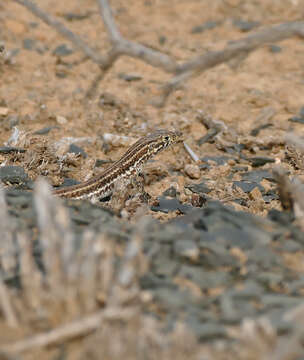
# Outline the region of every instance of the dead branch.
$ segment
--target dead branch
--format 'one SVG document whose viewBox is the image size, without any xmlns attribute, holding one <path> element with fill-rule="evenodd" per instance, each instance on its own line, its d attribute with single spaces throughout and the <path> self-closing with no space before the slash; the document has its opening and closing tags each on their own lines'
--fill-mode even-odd
<svg viewBox="0 0 304 360">
<path fill-rule="evenodd" d="M 56 29 L 62 36 L 71 41 L 73 45 L 84 53 L 90 59 L 101 67 L 104 68 L 109 61 L 107 57 L 103 58 L 98 54 L 90 47 L 77 35 L 67 28 L 59 21 L 53 17 L 48 14 L 29 0 L 12 0 L 25 7 L 36 16 L 48 25 Z"/>
<path fill-rule="evenodd" d="M 153 66 L 162 68 L 168 72 L 175 73 L 177 70 L 177 65 L 176 61 L 172 59 L 167 55 L 138 43 L 127 40 L 122 37 L 115 23 L 110 6 L 109 5 L 108 0 L 97 0 L 98 2 L 100 13 L 110 38 L 112 45 L 119 55 L 128 55 L 128 56 L 141 59 L 149 64 Z"/>
<path fill-rule="evenodd" d="M 228 61 L 242 54 L 248 54 L 259 47 L 268 43 L 272 43 L 280 41 L 293 36 L 304 37 L 304 22 L 288 22 L 281 24 L 267 27 L 255 33 L 237 41 L 231 42 L 222 50 L 218 51 L 212 51 L 205 53 L 207 54 L 200 55 L 181 65 L 177 71 L 178 75 L 173 77 L 168 83 L 163 86 L 163 94 L 159 97 L 154 105 L 163 106 L 167 98 L 173 90 L 179 87 L 183 83 L 195 75 L 197 76 L 206 70 Z"/>
<path fill-rule="evenodd" d="M 222 50 L 216 51 L 210 51 L 204 54 L 197 56 L 179 65 L 176 60 L 169 56 L 161 52 L 132 41 L 123 38 L 116 25 L 109 5 L 108 0 L 97 0 L 99 7 L 100 13 L 109 36 L 112 47 L 107 54 L 101 56 L 84 42 L 80 37 L 68 29 L 60 22 L 43 11 L 29 0 L 12 0 L 25 7 L 47 24 L 55 29 L 63 36 L 72 42 L 74 46 L 81 50 L 104 71 L 108 70 L 120 56 L 125 55 L 142 60 L 151 65 L 162 69 L 167 72 L 175 74 L 173 78 L 162 87 L 162 92 L 160 96 L 152 100 L 153 105 L 160 107 L 164 105 L 169 95 L 183 83 L 192 77 L 200 74 L 204 71 L 242 55 L 246 56 L 251 52 L 260 47 L 268 43 L 274 43 L 293 36 L 299 36 L 304 37 L 304 22 L 289 22 L 277 25 L 270 26 L 237 41 L 231 42 Z M 87 94 L 91 96 L 98 84 L 104 78 L 99 73 L 94 80 L 93 84 Z"/>
<path fill-rule="evenodd" d="M 8 291 L 1 278 L 0 280 L 0 306 L 5 318 L 8 325 L 12 327 L 17 327 L 18 325 L 18 321 L 15 313 L 10 300 L 10 296 Z"/>
</svg>

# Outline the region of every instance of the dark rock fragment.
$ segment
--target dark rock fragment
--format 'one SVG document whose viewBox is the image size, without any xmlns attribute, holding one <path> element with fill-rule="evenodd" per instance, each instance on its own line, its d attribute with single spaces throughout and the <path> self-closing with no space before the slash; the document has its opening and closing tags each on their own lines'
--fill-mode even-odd
<svg viewBox="0 0 304 360">
<path fill-rule="evenodd" d="M 224 156 L 206 156 L 202 158 L 201 159 L 201 160 L 207 163 L 210 160 L 216 162 L 217 165 L 223 165 L 227 163 L 229 159 L 233 159 L 232 157 Z"/>
<path fill-rule="evenodd" d="M 142 76 L 137 74 L 131 74 L 119 73 L 118 76 L 119 78 L 128 82 L 135 81 L 137 81 L 142 80 Z"/>
<path fill-rule="evenodd" d="M 31 184 L 31 181 L 28 176 L 25 172 L 23 168 L 19 166 L 2 166 L 4 167 L 0 167 L 0 181 L 4 183 L 15 184 L 25 184 L 29 185 L 30 182 Z"/>
<path fill-rule="evenodd" d="M 74 144 L 71 144 L 69 148 L 68 152 L 73 153 L 77 155 L 81 155 L 84 159 L 85 158 L 87 157 L 87 153 L 80 147 Z"/>
<path fill-rule="evenodd" d="M 290 118 L 289 117 L 288 121 L 297 123 L 304 124 L 304 117 L 294 116 Z"/>
<path fill-rule="evenodd" d="M 273 163 L 276 161 L 272 158 L 260 156 L 256 157 L 252 157 L 247 159 L 251 162 L 251 163 L 253 167 L 257 167 L 262 166 L 268 163 Z"/>
<path fill-rule="evenodd" d="M 171 187 L 164 191 L 162 195 L 165 197 L 168 196 L 166 197 L 170 197 L 175 198 L 177 195 L 177 191 L 175 187 L 171 186 Z"/>
<path fill-rule="evenodd" d="M 234 187 L 236 187 L 240 188 L 243 192 L 248 193 L 250 193 L 253 189 L 257 187 L 260 191 L 264 191 L 264 189 L 260 184 L 256 182 L 242 181 L 234 181 L 233 184 Z"/>
<path fill-rule="evenodd" d="M 241 174 L 243 180 L 248 181 L 259 182 L 264 179 L 266 179 L 270 181 L 274 181 L 274 176 L 269 171 L 265 170 L 255 170 L 257 171 L 246 172 L 248 173 Z"/>
<path fill-rule="evenodd" d="M 260 132 L 260 131 L 269 127 L 273 126 L 274 125 L 270 123 L 266 123 L 266 124 L 259 125 L 259 126 L 251 130 L 250 135 L 255 136 L 257 136 Z"/>
<path fill-rule="evenodd" d="M 2 146 L 4 147 L 0 147 L 0 153 L 6 154 L 18 152 L 21 153 L 23 153 L 27 150 L 20 148 L 8 146 Z"/>
<path fill-rule="evenodd" d="M 274 44 L 270 44 L 272 45 L 269 45 L 269 51 L 272 53 L 278 53 L 282 51 L 282 47 L 279 46 Z"/>
<path fill-rule="evenodd" d="M 54 55 L 60 57 L 64 57 L 70 55 L 74 52 L 74 50 L 70 48 L 65 44 L 61 44 L 54 49 L 53 54 Z"/>
<path fill-rule="evenodd" d="M 45 127 L 34 132 L 35 135 L 47 135 L 52 129 L 57 128 L 59 127 L 55 126 L 48 126 L 50 127 Z"/>
<path fill-rule="evenodd" d="M 27 50 L 34 50 L 35 45 L 36 43 L 35 39 L 29 38 L 25 38 L 23 41 L 23 48 Z"/>
<path fill-rule="evenodd" d="M 185 185 L 185 189 L 186 188 L 190 190 L 194 193 L 200 194 L 209 193 L 211 191 L 208 187 L 204 182 L 202 182 L 198 184 L 191 184 Z"/>
<path fill-rule="evenodd" d="M 152 212 L 153 211 L 160 211 L 166 213 L 173 211 L 179 211 L 183 214 L 185 214 L 190 211 L 191 211 L 192 207 L 192 206 L 185 204 L 180 203 L 180 201 L 176 199 L 170 199 L 163 197 L 159 197 L 158 200 L 158 205 L 155 205 L 151 207 Z"/>
<path fill-rule="evenodd" d="M 74 21 L 80 21 L 85 19 L 91 16 L 91 13 L 89 12 L 87 12 L 83 14 L 68 12 L 66 13 L 64 13 L 63 16 L 66 20 L 71 22 Z"/>
<path fill-rule="evenodd" d="M 235 19 L 233 22 L 233 25 L 239 29 L 239 30 L 243 32 L 247 32 L 260 25 L 260 22 L 254 21 L 247 21 L 239 19 Z"/>
<path fill-rule="evenodd" d="M 205 30 L 209 30 L 214 28 L 219 25 L 219 22 L 217 21 L 206 21 L 204 24 L 196 26 L 193 27 L 191 31 L 192 34 L 201 33 L 205 31 Z"/>
</svg>

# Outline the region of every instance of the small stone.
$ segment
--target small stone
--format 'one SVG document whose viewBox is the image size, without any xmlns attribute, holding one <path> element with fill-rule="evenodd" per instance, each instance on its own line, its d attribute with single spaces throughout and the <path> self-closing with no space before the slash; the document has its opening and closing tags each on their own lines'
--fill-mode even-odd
<svg viewBox="0 0 304 360">
<path fill-rule="evenodd" d="M 124 80 L 128 82 L 135 81 L 137 81 L 142 80 L 142 76 L 138 74 L 133 73 L 135 74 L 129 73 L 131 74 L 120 73 L 118 76 L 119 78 Z"/>
<path fill-rule="evenodd" d="M 272 44 L 270 45 L 269 46 L 269 51 L 273 53 L 278 53 L 282 51 L 282 48 L 281 47 L 277 45 Z"/>
<path fill-rule="evenodd" d="M 67 56 L 73 53 L 74 51 L 65 44 L 60 44 L 62 45 L 57 46 L 53 52 L 53 55 L 62 57 Z"/>
<path fill-rule="evenodd" d="M 0 167 L 0 180 L 4 183 L 16 184 L 25 183 L 29 181 L 28 175 L 27 175 L 22 167 L 18 166 L 13 166 L 9 165 L 11 166 L 6 166 Z"/>
<path fill-rule="evenodd" d="M 179 240 L 174 243 L 174 249 L 175 253 L 183 258 L 189 259 L 190 261 L 195 262 L 198 260 L 199 256 L 199 248 L 194 241 L 190 240 L 185 240 L 181 239 L 183 240 Z"/>
<path fill-rule="evenodd" d="M 265 165 L 267 163 L 273 163 L 276 161 L 272 158 L 260 156 L 257 157 L 253 157 L 248 159 L 251 163 L 253 167 L 257 167 Z"/>
<path fill-rule="evenodd" d="M 6 107 L 0 107 L 0 116 L 4 116 L 8 115 L 9 111 L 10 110 Z"/>
<path fill-rule="evenodd" d="M 180 203 L 180 201 L 175 198 L 171 198 L 159 197 L 156 203 L 151 206 L 151 210 L 154 211 L 160 211 L 166 213 L 168 213 L 172 211 L 178 211 L 184 214 L 190 211 L 193 208 L 189 205 Z"/>
<path fill-rule="evenodd" d="M 239 29 L 240 31 L 247 32 L 258 26 L 259 26 L 260 23 L 256 21 L 246 21 L 239 19 L 237 19 L 233 21 L 233 25 Z"/>
<path fill-rule="evenodd" d="M 199 179 L 200 177 L 200 169 L 198 165 L 190 164 L 186 164 L 185 169 L 184 169 L 186 174 L 191 178 L 194 179 Z"/>
<path fill-rule="evenodd" d="M 204 182 L 202 182 L 198 184 L 189 184 L 185 185 L 185 189 L 188 189 L 193 193 L 201 194 L 208 193 L 211 191 L 208 187 Z"/>
<path fill-rule="evenodd" d="M 249 194 L 249 198 L 252 200 L 263 200 L 262 195 L 259 189 L 257 188 L 259 187 L 255 187 Z"/>
<path fill-rule="evenodd" d="M 23 153 L 27 150 L 21 148 L 6 146 L 2 146 L 4 147 L 0 147 L 0 153 L 6 154 L 13 153 Z"/>
<path fill-rule="evenodd" d="M 66 118 L 60 115 L 57 115 L 56 118 L 57 123 L 61 125 L 64 125 L 68 123 L 66 122 L 68 122 Z"/>
<path fill-rule="evenodd" d="M 256 182 L 244 181 L 234 181 L 233 184 L 233 188 L 240 188 L 243 192 L 248 193 L 252 192 L 255 188 L 259 187 L 262 191 L 263 190 L 262 186 Z"/>
<path fill-rule="evenodd" d="M 35 39 L 29 38 L 25 38 L 23 41 L 23 45 L 24 49 L 29 50 L 33 50 L 35 45 Z"/>
<path fill-rule="evenodd" d="M 193 27 L 191 31 L 192 34 L 201 33 L 206 30 L 209 30 L 214 28 L 220 23 L 216 21 L 206 21 L 204 24 L 196 26 Z"/>
<path fill-rule="evenodd" d="M 177 191 L 175 187 L 171 186 L 171 187 L 164 191 L 162 195 L 166 197 L 166 196 L 174 198 L 177 196 Z"/>
<path fill-rule="evenodd" d="M 69 153 L 73 153 L 77 155 L 81 155 L 83 158 L 87 158 L 87 153 L 80 147 L 74 144 L 71 144 L 68 151 Z"/>
<path fill-rule="evenodd" d="M 48 126 L 50 127 L 45 127 L 38 130 L 33 133 L 36 135 L 44 135 L 48 134 L 51 130 L 55 128 L 57 126 Z"/>
</svg>

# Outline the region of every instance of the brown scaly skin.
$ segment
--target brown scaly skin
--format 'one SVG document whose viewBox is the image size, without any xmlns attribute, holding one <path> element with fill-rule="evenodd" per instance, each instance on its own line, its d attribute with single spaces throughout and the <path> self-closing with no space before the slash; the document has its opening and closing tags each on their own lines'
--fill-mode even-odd
<svg viewBox="0 0 304 360">
<path fill-rule="evenodd" d="M 182 141 L 182 132 L 176 131 L 158 130 L 140 139 L 128 149 L 126 153 L 118 160 L 100 174 L 82 183 L 56 190 L 53 193 L 58 196 L 66 198 L 75 199 L 103 198 L 111 194 L 115 183 L 122 180 L 130 180 L 141 171 L 142 167 L 146 162 L 157 154 L 171 145 Z"/>
</svg>

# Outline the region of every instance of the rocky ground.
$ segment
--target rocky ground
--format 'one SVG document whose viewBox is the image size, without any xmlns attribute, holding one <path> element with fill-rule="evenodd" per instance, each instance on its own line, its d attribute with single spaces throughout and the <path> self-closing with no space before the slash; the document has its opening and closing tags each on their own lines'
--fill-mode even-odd
<svg viewBox="0 0 304 360">
<path fill-rule="evenodd" d="M 42 226 L 32 190 L 37 177 L 45 177 L 52 186 L 66 185 L 87 179 L 121 156 L 135 139 L 157 128 L 176 129 L 184 133 L 185 141 L 200 159 L 195 163 L 181 144 L 163 153 L 145 167 L 145 189 L 151 197 L 148 204 L 130 198 L 119 211 L 103 201 L 93 205 L 86 201 L 65 201 L 71 221 L 70 231 L 78 243 L 84 241 L 87 232 L 110 239 L 117 247 L 113 261 L 118 264 L 139 227 L 143 257 L 147 263 L 136 280 L 137 299 L 141 304 L 136 316 L 156 320 L 165 336 L 175 331 L 177 324 L 184 323 L 193 335 L 194 347 L 215 359 L 233 353 L 235 344 L 239 344 L 237 355 L 230 358 L 256 359 L 265 354 L 281 353 L 286 344 L 294 344 L 295 355 L 290 353 L 279 359 L 300 359 L 301 349 L 297 347 L 303 332 L 291 310 L 301 305 L 304 288 L 304 235 L 301 223 L 289 205 L 282 207 L 272 166 L 280 165 L 291 178 L 303 179 L 303 154 L 285 140 L 288 134 L 303 135 L 304 103 L 302 59 L 304 54 L 303 39 L 291 38 L 262 47 L 243 59 L 239 58 L 211 69 L 185 83 L 182 88 L 172 94 L 163 108 L 154 108 L 150 102 L 170 75 L 137 59 L 122 56 L 108 72 L 91 99 L 86 96 L 99 68 L 87 60 L 53 29 L 48 27 L 22 7 L 13 1 L 0 5 L 0 16 L 4 25 L 0 31 L 0 38 L 7 51 L 0 64 L 1 83 L 0 88 L 0 179 L 4 186 L 9 228 L 4 228 L 18 249 L 21 234 L 33 245 L 35 257 L 43 272 Z M 125 37 L 167 53 L 182 61 L 202 53 L 223 48 L 227 42 L 239 39 L 268 25 L 301 19 L 303 1 L 215 1 L 211 4 L 201 1 L 133 1 L 126 3 L 122 1 L 111 2 L 117 24 Z M 55 16 L 103 54 L 110 46 L 95 1 L 70 0 L 66 2 L 43 0 L 38 5 Z M 44 358 L 71 358 L 82 349 L 89 352 L 91 342 L 96 345 L 107 338 L 98 332 L 96 336 L 40 352 Z M 24 321 L 16 331 L 11 331 L 6 319 L 2 319 L 3 344 L 59 326 L 57 312 L 56 319 L 44 328 L 33 326 L 33 321 Z M 262 332 L 263 344 L 259 343 L 259 331 L 253 332 L 256 343 L 241 340 L 245 319 L 263 320 Z M 2 265 L 5 281 L 14 288 L 20 286 L 18 278 Z M 101 301 L 99 293 L 94 310 L 109 306 L 105 298 Z M 180 352 L 181 359 L 188 357 L 186 345 Z M 128 349 L 129 358 L 136 358 L 132 350 Z M 219 341 L 224 349 L 215 349 Z M 247 343 L 256 344 L 254 351 Z M 78 316 L 88 312 L 79 310 Z"/>
</svg>

